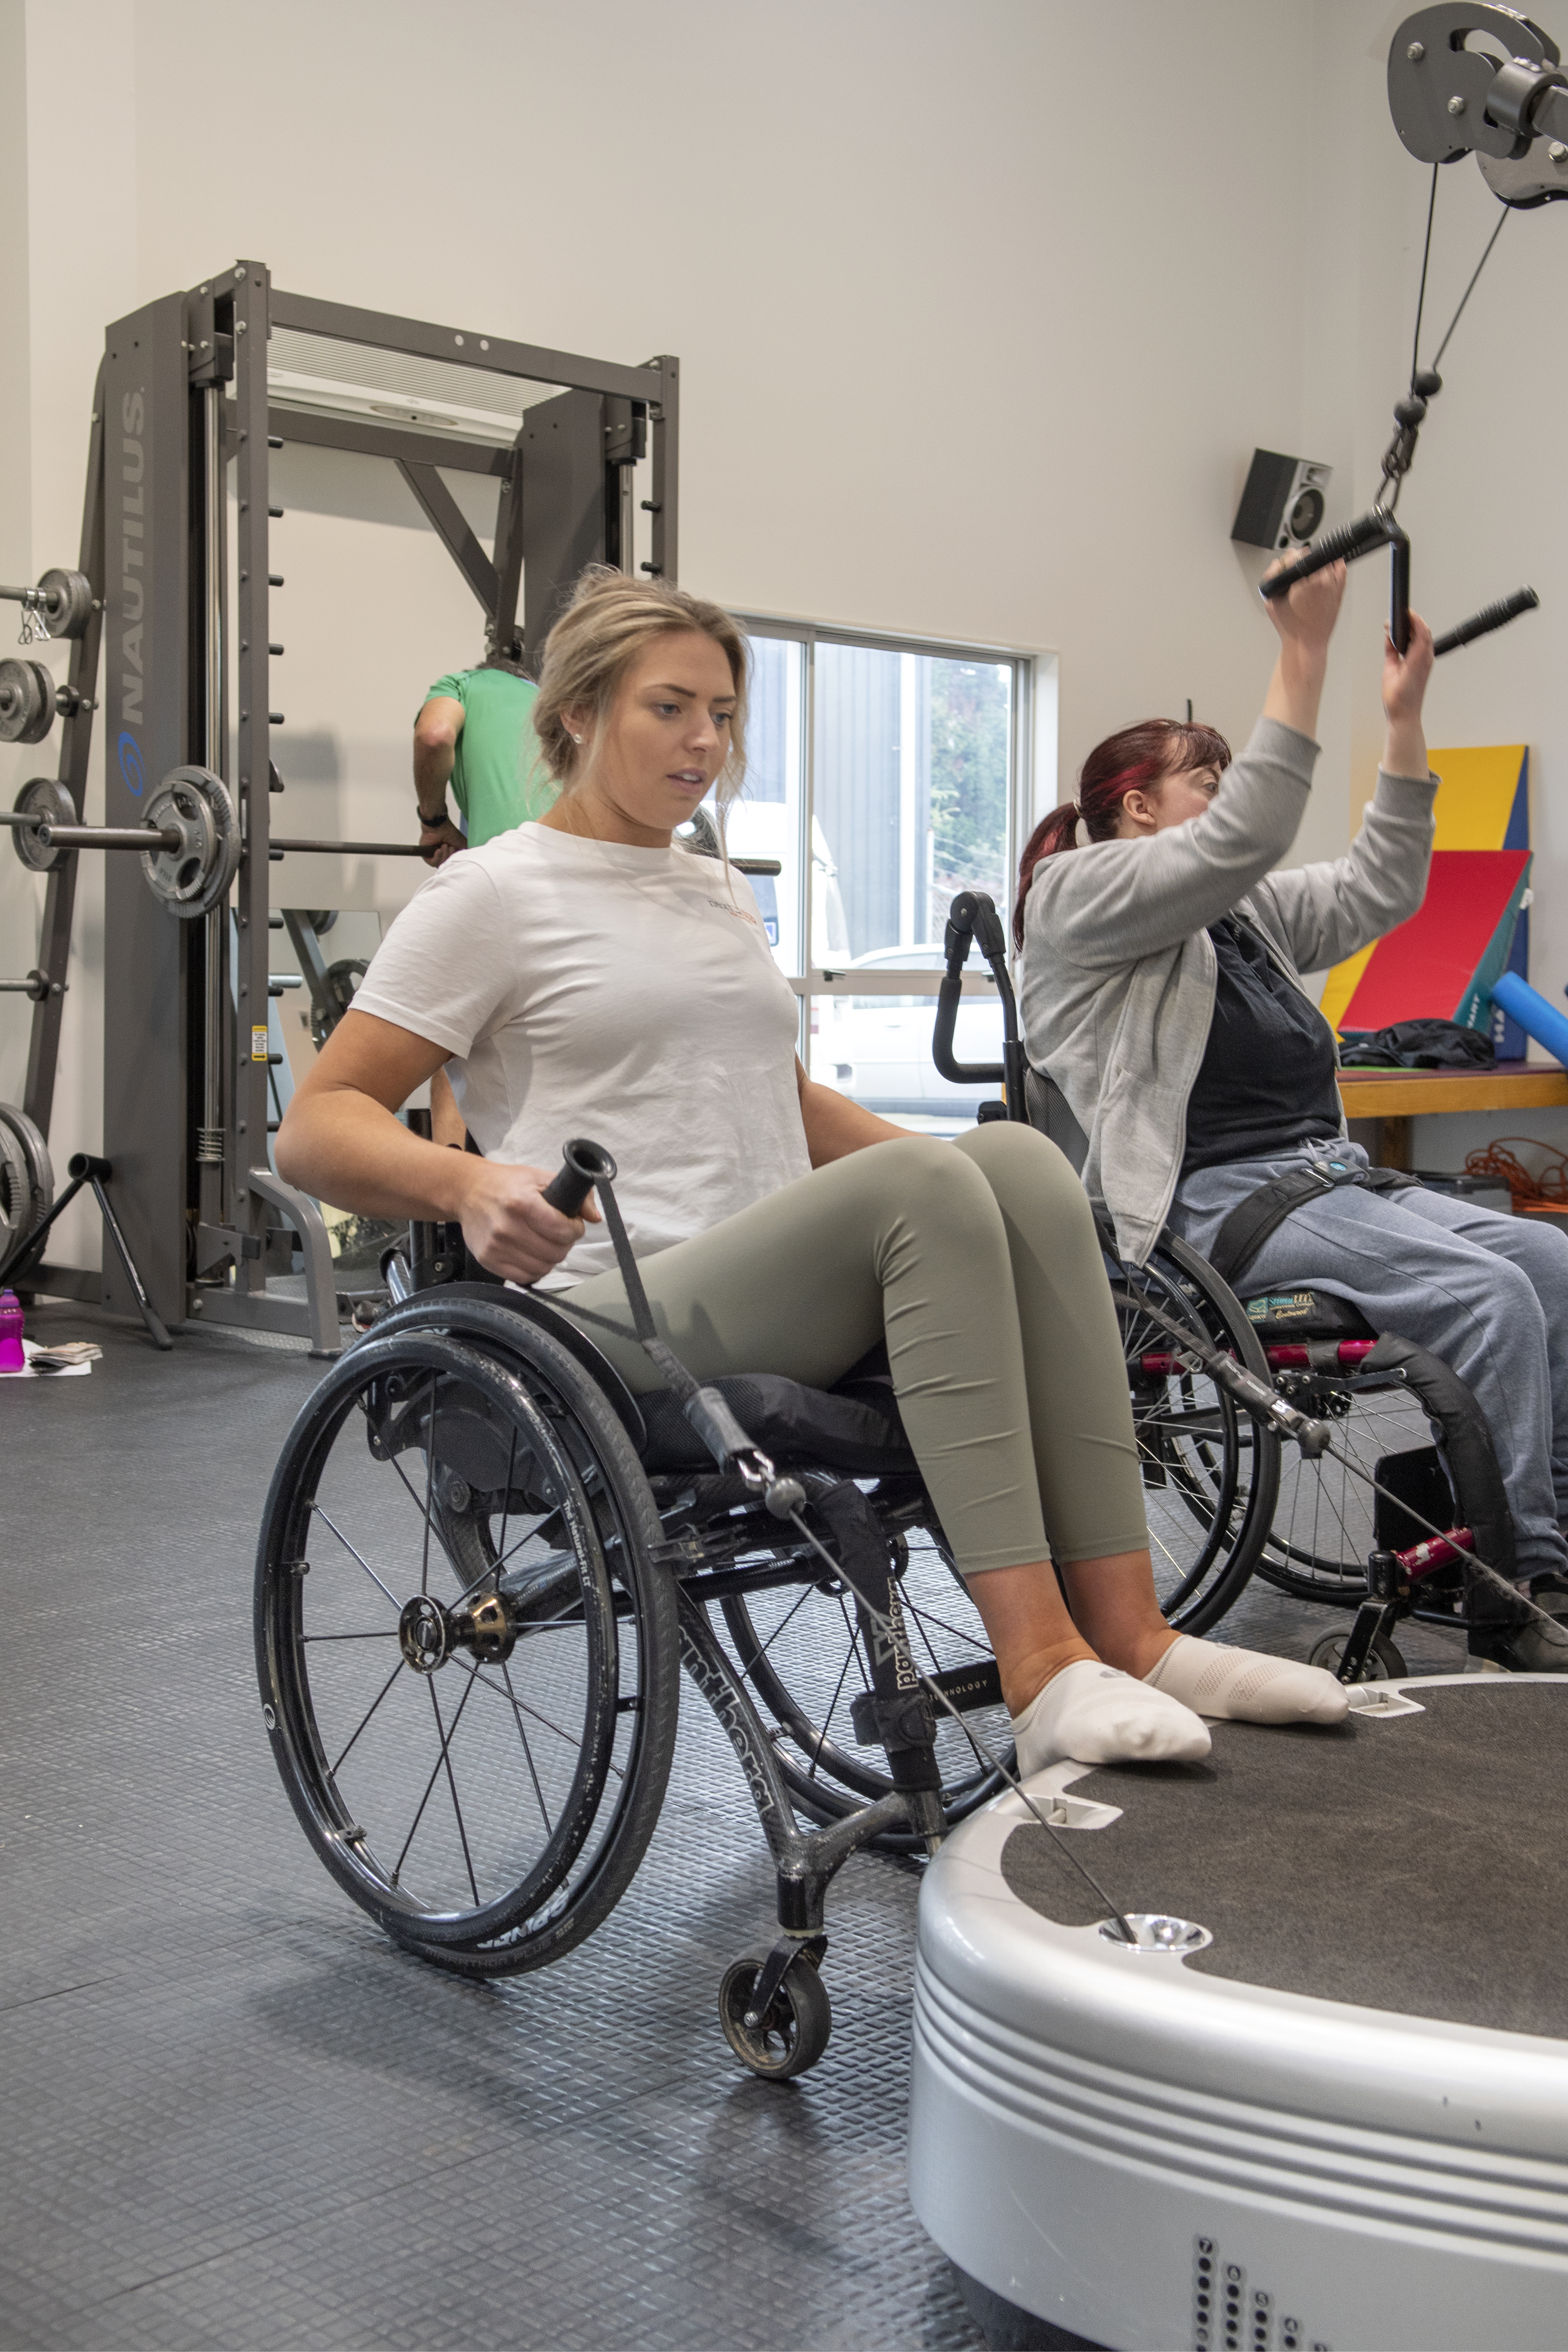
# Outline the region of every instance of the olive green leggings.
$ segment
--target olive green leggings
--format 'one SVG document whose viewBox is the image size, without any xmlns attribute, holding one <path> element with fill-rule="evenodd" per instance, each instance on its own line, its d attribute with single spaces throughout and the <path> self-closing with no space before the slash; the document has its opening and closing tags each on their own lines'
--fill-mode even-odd
<svg viewBox="0 0 1568 2352">
<path fill-rule="evenodd" d="M 1144 1549 L 1148 1540 L 1125 1370 L 1112 1302 L 1089 1202 L 1066 1158 L 1046 1138 L 1023 1126 L 994 1121 L 949 1143 L 921 1137 L 879 1143 L 816 1171 L 702 1234 L 639 1262 L 658 1329 L 698 1378 L 764 1371 L 828 1389 L 885 1336 L 900 1415 L 961 1572 L 968 1575 L 1053 1557 L 1063 1563 Z M 550 1301 L 630 1321 L 620 1276 L 604 1274 Z M 639 1345 L 584 1326 L 639 1393 L 660 1384 Z"/>
</svg>

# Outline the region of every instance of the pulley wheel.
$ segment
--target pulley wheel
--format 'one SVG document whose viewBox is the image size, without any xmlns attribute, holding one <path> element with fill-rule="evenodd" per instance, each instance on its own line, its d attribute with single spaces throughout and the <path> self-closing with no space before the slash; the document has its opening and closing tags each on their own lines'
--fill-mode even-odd
<svg viewBox="0 0 1568 2352">
<path fill-rule="evenodd" d="M 0 663 L 0 741 L 36 743 L 47 736 L 56 714 L 55 684 L 49 670 L 40 662 L 10 658 Z"/>
<path fill-rule="evenodd" d="M 52 1206 L 54 1194 L 53 1171 L 46 1141 L 37 1125 L 18 1108 L 0 1102 L 0 1269 L 10 1262 Z"/>
<path fill-rule="evenodd" d="M 321 1047 L 352 1003 L 354 993 L 369 968 L 365 959 L 343 959 L 335 961 L 325 969 L 324 980 L 327 1007 L 313 1003 L 311 1012 L 311 1036 L 316 1047 Z"/>
<path fill-rule="evenodd" d="M 173 769 L 150 797 L 144 820 L 158 830 L 176 830 L 182 837 L 178 847 L 153 849 L 142 855 L 142 867 L 154 896 L 177 918 L 193 920 L 226 901 L 238 866 L 241 844 L 234 805 L 225 783 L 208 769 L 192 765 Z"/>
<path fill-rule="evenodd" d="M 79 818 L 70 792 L 58 780 L 39 777 L 26 782 L 14 803 L 15 811 L 35 815 L 46 824 L 75 825 Z M 49 873 L 63 866 L 73 853 L 68 847 L 44 846 L 37 831 L 29 827 L 11 828 L 12 845 L 20 860 L 32 872 Z"/>
<path fill-rule="evenodd" d="M 81 572 L 53 567 L 43 573 L 37 586 L 45 602 L 45 614 L 51 638 L 78 638 L 84 633 L 91 614 L 93 601 L 90 583 Z"/>
</svg>

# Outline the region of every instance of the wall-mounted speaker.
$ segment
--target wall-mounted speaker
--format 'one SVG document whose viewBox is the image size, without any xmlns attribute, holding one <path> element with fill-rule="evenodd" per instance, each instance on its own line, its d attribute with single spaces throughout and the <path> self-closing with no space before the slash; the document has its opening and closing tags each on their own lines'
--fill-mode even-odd
<svg viewBox="0 0 1568 2352">
<path fill-rule="evenodd" d="M 1274 551 L 1305 547 L 1322 524 L 1331 467 L 1259 448 L 1255 453 L 1231 533 L 1232 540 Z"/>
</svg>

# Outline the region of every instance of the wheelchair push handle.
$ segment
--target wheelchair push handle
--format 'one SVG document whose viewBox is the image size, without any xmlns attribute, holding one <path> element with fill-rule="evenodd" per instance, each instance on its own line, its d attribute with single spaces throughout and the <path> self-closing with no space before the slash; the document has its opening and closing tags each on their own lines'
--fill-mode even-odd
<svg viewBox="0 0 1568 2352">
<path fill-rule="evenodd" d="M 1001 916 L 989 895 L 979 890 L 960 892 L 952 902 L 944 941 L 946 969 L 940 987 L 932 1042 L 932 1061 L 939 1074 L 952 1083 L 973 1085 L 1002 1081 L 1005 1087 L 1006 1116 L 1020 1122 L 1027 1118 L 1024 1095 L 1024 1052 L 1018 1037 L 1016 1001 L 1006 961 L 1006 936 Z M 962 977 L 972 940 L 978 944 L 995 982 L 1002 1008 L 1004 1036 L 1003 1061 L 994 1065 L 961 1064 L 954 1056 L 955 1024 L 962 993 Z"/>
<path fill-rule="evenodd" d="M 988 894 L 978 891 L 963 891 L 952 901 L 944 942 L 948 973 L 957 977 L 966 961 L 972 939 L 979 947 L 983 957 L 994 967 L 996 960 L 1005 956 L 1005 937 L 999 913 Z"/>
<path fill-rule="evenodd" d="M 602 1181 L 615 1181 L 618 1171 L 610 1152 L 587 1139 L 570 1139 L 563 1147 L 563 1166 L 545 1189 L 542 1197 L 553 1208 L 570 1218 L 579 1215 L 589 1192 Z"/>
</svg>

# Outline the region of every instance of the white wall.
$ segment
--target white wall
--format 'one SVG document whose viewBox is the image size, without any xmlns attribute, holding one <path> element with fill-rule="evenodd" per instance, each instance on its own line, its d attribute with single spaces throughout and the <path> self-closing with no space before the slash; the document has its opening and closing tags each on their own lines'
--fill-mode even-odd
<svg viewBox="0 0 1568 2352">
<path fill-rule="evenodd" d="M 1098 737 L 1128 719 L 1184 703 L 1243 738 L 1260 701 L 1273 639 L 1251 592 L 1260 564 L 1226 537 L 1247 455 L 1259 443 L 1332 461 L 1335 520 L 1365 505 L 1402 371 L 1426 189 L 1387 121 L 1382 60 L 1400 8 L 1342 0 L 1104 0 L 1089 14 L 1063 0 L 602 0 L 591 10 L 516 0 L 454 0 L 437 16 L 405 0 L 242 9 L 228 0 L 0 0 L 0 104 L 23 112 L 27 200 L 14 187 L 0 271 L 27 356 L 0 355 L 0 576 L 74 559 L 92 374 L 107 320 L 245 254 L 264 259 L 284 287 L 630 361 L 668 350 L 683 360 L 682 577 L 752 609 L 1058 650 L 1063 778 Z M 279 686 L 291 727 L 334 737 L 339 773 L 289 800 L 289 820 L 368 825 L 404 790 L 408 714 L 432 675 L 474 646 L 476 612 L 409 503 L 354 527 L 323 515 L 301 452 L 292 465 Z M 1512 223 L 1445 372 L 1451 378 L 1406 498 L 1422 608 L 1447 621 L 1528 576 L 1550 598 L 1557 539 L 1549 457 L 1531 441 L 1568 326 L 1552 297 L 1567 222 L 1553 212 Z M 1454 662 L 1436 698 L 1439 740 L 1527 735 L 1541 745 L 1542 867 L 1568 854 L 1550 827 L 1550 776 L 1564 765 L 1542 617 Z M 1334 854 L 1376 763 L 1378 582 L 1360 578 L 1324 715 L 1322 770 L 1298 854 Z M 91 879 L 54 1135 L 62 1152 L 97 1135 Z M 1445 174 L 1435 311 L 1478 245 L 1483 194 L 1471 165 Z M 38 889 L 0 849 L 5 967 L 26 968 Z M 20 1092 L 26 1007 L 0 998 L 0 1096 Z M 0 753 L 6 796 L 37 757 Z M 1541 970 L 1568 958 L 1544 915 Z"/>
</svg>

